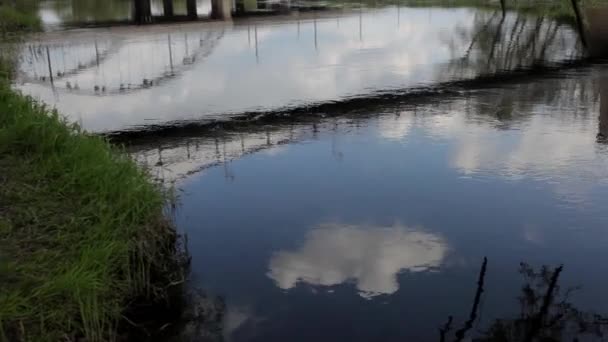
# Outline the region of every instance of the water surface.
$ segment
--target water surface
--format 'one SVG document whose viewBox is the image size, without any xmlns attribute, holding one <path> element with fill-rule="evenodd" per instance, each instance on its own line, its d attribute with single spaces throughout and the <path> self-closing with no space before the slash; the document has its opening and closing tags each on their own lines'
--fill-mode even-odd
<svg viewBox="0 0 608 342">
<path fill-rule="evenodd" d="M 605 297 L 608 214 L 604 208 L 608 195 L 608 75 L 605 66 L 595 65 L 525 76 L 521 71 L 534 71 L 582 57 L 577 37 L 571 27 L 540 17 L 465 8 L 385 7 L 306 13 L 263 19 L 177 25 L 72 30 L 35 35 L 22 47 L 16 88 L 55 107 L 88 130 L 98 132 L 152 129 L 160 130 L 148 139 L 130 141 L 129 152 L 159 179 L 177 188 L 181 199 L 176 224 L 187 234 L 192 258 L 192 284 L 226 300 L 221 335 L 228 341 L 438 341 L 438 329 L 451 314 L 459 328 L 468 317 L 483 256 L 489 258 L 482 304 L 470 336 L 480 335 L 497 319 L 513 319 L 520 311 L 520 263 L 566 267 L 558 280 L 561 287 L 583 286 L 569 297 L 574 306 L 585 312 L 608 313 Z M 234 120 L 246 114 L 258 121 L 229 130 L 185 130 L 178 135 L 164 127 Z M 280 121 L 261 120 L 278 111 L 286 115 Z"/>
<path fill-rule="evenodd" d="M 458 9 L 382 7 L 374 9 L 345 10 L 337 14 L 317 13 L 287 16 L 281 19 L 251 20 L 218 23 L 78 30 L 42 34 L 29 41 L 22 49 L 18 89 L 53 106 L 90 131 L 116 131 L 153 125 L 162 126 L 188 121 L 203 122 L 228 119 L 246 112 L 263 112 L 358 97 L 422 87 L 431 87 L 445 81 L 469 79 L 499 71 L 518 69 L 568 60 L 579 56 L 577 35 L 570 27 L 542 18 L 511 13 L 504 19 L 496 12 L 464 8 Z"/>
<path fill-rule="evenodd" d="M 604 208 L 608 193 L 608 146 L 601 137 L 607 136 L 607 70 L 599 66 L 555 73 L 545 77 L 452 96 L 437 97 L 431 102 L 381 106 L 334 118 L 290 125 L 273 125 L 236 132 L 178 138 L 131 148 L 141 162 L 156 167 L 159 177 L 175 181 L 180 193 L 179 225 L 188 234 L 194 283 L 225 299 L 227 306 L 223 333 L 227 341 L 438 341 L 438 329 L 451 314 L 459 329 L 470 313 L 482 257 L 489 259 L 480 317 L 471 334 L 476 335 L 488 328 L 495 319 L 517 318 L 522 277 L 517 272 L 521 261 L 533 266 L 565 264 L 559 283 L 563 288 L 582 286 L 570 299 L 579 310 L 608 313 L 605 293 L 608 250 L 608 214 Z"/>
</svg>

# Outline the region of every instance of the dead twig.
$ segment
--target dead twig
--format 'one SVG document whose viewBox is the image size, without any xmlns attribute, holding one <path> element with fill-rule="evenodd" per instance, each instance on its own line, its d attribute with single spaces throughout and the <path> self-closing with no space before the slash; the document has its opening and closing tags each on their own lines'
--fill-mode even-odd
<svg viewBox="0 0 608 342">
<path fill-rule="evenodd" d="M 469 318 L 465 323 L 464 327 L 456 332 L 456 342 L 459 342 L 463 340 L 465 336 L 467 331 L 473 327 L 473 324 L 477 317 L 477 313 L 482 293 L 485 291 L 483 289 L 485 277 L 487 265 L 487 257 L 484 257 L 482 266 L 481 267 L 477 284 L 477 288 L 474 301 L 471 312 Z"/>
<path fill-rule="evenodd" d="M 546 293 L 545 294 L 541 308 L 539 312 L 533 319 L 531 323 L 531 326 L 524 341 L 527 342 L 532 342 L 534 338 L 539 332 L 548 313 L 551 303 L 553 299 L 553 293 L 555 290 L 559 276 L 563 269 L 563 265 L 561 265 L 557 268 L 556 268 L 552 276 Z"/>
<path fill-rule="evenodd" d="M 446 334 L 451 330 L 451 326 L 453 319 L 453 317 L 449 315 L 448 320 L 443 327 L 439 329 L 440 333 L 440 342 L 445 342 Z"/>
</svg>

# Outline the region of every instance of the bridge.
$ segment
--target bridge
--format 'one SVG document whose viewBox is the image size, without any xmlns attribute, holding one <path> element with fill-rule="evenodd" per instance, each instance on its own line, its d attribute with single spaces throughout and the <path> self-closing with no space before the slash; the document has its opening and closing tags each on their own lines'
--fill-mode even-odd
<svg viewBox="0 0 608 342">
<path fill-rule="evenodd" d="M 134 9 L 133 20 L 140 24 L 150 23 L 157 19 L 176 21 L 181 20 L 198 20 L 197 5 L 197 0 L 186 0 L 187 14 L 186 16 L 179 16 L 175 15 L 174 6 L 174 0 L 163 0 L 163 15 L 160 17 L 153 17 L 152 12 L 151 0 L 132 0 Z M 212 7 L 211 16 L 215 19 L 230 19 L 233 8 L 233 0 L 211 0 Z"/>
</svg>

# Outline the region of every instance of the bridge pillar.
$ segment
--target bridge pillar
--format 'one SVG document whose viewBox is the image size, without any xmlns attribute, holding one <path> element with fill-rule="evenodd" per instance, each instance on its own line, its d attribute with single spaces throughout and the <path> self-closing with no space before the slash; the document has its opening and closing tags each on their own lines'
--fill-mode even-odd
<svg viewBox="0 0 608 342">
<path fill-rule="evenodd" d="M 134 0 L 133 5 L 134 3 L 134 21 L 140 24 L 148 23 L 152 21 L 151 6 L 151 0 Z"/>
<path fill-rule="evenodd" d="M 163 7 L 164 13 L 163 13 L 165 17 L 170 17 L 174 16 L 174 11 L 173 0 L 163 0 Z"/>
<path fill-rule="evenodd" d="M 233 0 L 211 0 L 212 6 L 212 11 L 211 15 L 213 19 L 220 19 L 224 20 L 232 18 L 232 12 Z"/>
<path fill-rule="evenodd" d="M 187 14 L 189 18 L 193 19 L 193 20 L 198 18 L 197 7 L 197 1 L 195 0 L 187 0 Z"/>
</svg>

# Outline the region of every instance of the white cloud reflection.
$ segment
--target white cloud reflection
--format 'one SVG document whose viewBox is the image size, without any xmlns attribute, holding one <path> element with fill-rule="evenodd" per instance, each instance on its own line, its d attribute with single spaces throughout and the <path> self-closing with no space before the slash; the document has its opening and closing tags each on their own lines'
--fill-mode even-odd
<svg viewBox="0 0 608 342">
<path fill-rule="evenodd" d="M 329 100 L 368 92 L 372 89 L 387 89 L 434 81 L 437 66 L 450 60 L 453 56 L 440 37 L 443 29 L 463 26 L 467 31 L 473 28 L 474 10 L 402 9 L 401 24 L 397 26 L 397 12 L 393 7 L 372 12 L 364 12 L 360 20 L 357 14 L 341 17 L 339 27 L 333 18 L 314 20 L 291 21 L 275 25 L 270 21 L 260 22 L 254 27 L 227 24 L 160 27 L 152 31 L 120 28 L 90 33 L 69 32 L 61 36 L 50 34 L 40 35 L 40 42 L 59 46 L 50 53 L 58 73 L 79 67 L 79 63 L 89 63 L 97 58 L 93 39 L 98 39 L 102 51 L 109 51 L 108 56 L 99 67 L 86 69 L 56 82 L 54 90 L 48 82 L 31 81 L 46 75 L 47 65 L 24 49 L 24 58 L 34 59 L 35 64 L 22 64 L 22 73 L 28 75 L 28 81 L 17 86 L 20 90 L 57 108 L 71 118 L 81 118 L 86 129 L 97 131 L 114 130 L 130 126 L 209 117 L 219 114 Z M 171 59 L 182 72 L 162 85 L 123 95 L 95 96 L 95 86 L 106 86 L 115 93 L 120 85 L 138 85 L 168 71 Z M 194 65 L 182 66 L 182 59 L 197 51 L 199 57 Z M 79 85 L 79 91 L 67 90 L 68 82 Z M 167 47 L 170 34 L 173 48 L 171 52 Z M 83 42 L 74 48 L 71 42 Z"/>
<path fill-rule="evenodd" d="M 582 204 L 588 201 L 593 191 L 608 184 L 608 155 L 606 146 L 597 143 L 596 136 L 607 116 L 602 113 L 599 122 L 600 100 L 597 95 L 599 86 L 597 78 L 583 74 L 579 77 L 556 82 L 542 80 L 522 88 L 506 89 L 500 94 L 482 95 L 425 108 L 422 116 L 426 119 L 417 121 L 411 130 L 418 130 L 432 139 L 448 144 L 447 164 L 463 175 L 477 177 L 497 176 L 510 181 L 532 180 L 547 184 L 560 199 L 572 204 Z M 389 128 L 399 127 L 399 122 L 394 122 Z M 412 120 L 405 116 L 405 122 Z"/>
<path fill-rule="evenodd" d="M 414 118 L 412 114 L 407 112 L 403 112 L 398 116 L 393 117 L 395 118 L 386 117 L 382 119 L 379 123 L 379 132 L 382 137 L 391 140 L 401 140 L 407 137 L 414 125 Z"/>
<path fill-rule="evenodd" d="M 281 251 L 274 254 L 270 261 L 268 276 L 273 279 L 279 288 L 288 289 L 295 287 L 299 281 L 314 285 L 331 286 L 354 280 L 360 296 L 368 298 L 378 295 L 395 293 L 399 288 L 397 277 L 398 273 L 404 270 L 411 272 L 425 271 L 441 265 L 447 253 L 447 244 L 441 236 L 409 228 L 400 224 L 396 224 L 390 227 L 380 227 L 360 225 L 348 225 L 332 223 L 321 225 L 310 232 L 302 246 L 294 251 Z"/>
</svg>

